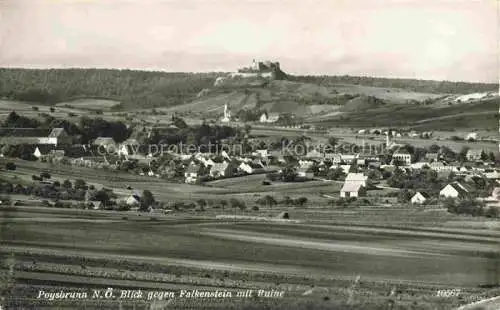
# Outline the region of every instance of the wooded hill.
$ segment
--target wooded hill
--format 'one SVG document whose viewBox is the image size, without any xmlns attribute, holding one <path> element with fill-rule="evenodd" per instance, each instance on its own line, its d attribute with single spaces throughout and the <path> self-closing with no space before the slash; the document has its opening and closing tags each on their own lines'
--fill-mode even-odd
<svg viewBox="0 0 500 310">
<path fill-rule="evenodd" d="M 112 99 L 122 103 L 116 109 L 167 107 L 183 104 L 194 100 L 201 91 L 213 87 L 215 79 L 223 73 L 173 73 L 154 71 L 122 70 L 110 69 L 30 69 L 0 68 L 0 98 L 14 100 L 52 104 L 84 98 Z M 341 84 L 349 84 L 369 86 L 397 88 L 416 92 L 435 93 L 465 93 L 495 91 L 499 88 L 496 84 L 417 80 L 343 76 L 290 76 L 286 79 L 309 85 L 314 84 L 328 87 Z"/>
<path fill-rule="evenodd" d="M 143 71 L 104 69 L 50 69 L 46 70 L 30 69 L 12 69 L 0 68 L 0 97 L 13 100 L 37 102 L 47 104 L 53 104 L 83 98 L 113 99 L 121 102 L 123 108 L 132 108 L 170 106 L 180 104 L 194 99 L 201 90 L 212 86 L 216 77 L 216 73 L 174 73 Z"/>
</svg>

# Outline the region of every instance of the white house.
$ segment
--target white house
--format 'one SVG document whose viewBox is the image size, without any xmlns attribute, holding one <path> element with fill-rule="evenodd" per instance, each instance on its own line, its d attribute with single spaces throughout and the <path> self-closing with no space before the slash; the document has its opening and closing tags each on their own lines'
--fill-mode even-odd
<svg viewBox="0 0 500 310">
<path fill-rule="evenodd" d="M 192 184 L 197 182 L 200 178 L 202 173 L 202 167 L 196 164 L 190 164 L 186 169 L 184 174 L 185 178 L 185 183 Z"/>
<path fill-rule="evenodd" d="M 343 173 L 347 175 L 347 173 L 348 175 L 351 168 L 351 165 L 340 165 L 340 167 L 343 171 Z"/>
<path fill-rule="evenodd" d="M 439 158 L 440 157 L 438 153 L 426 153 L 425 158 L 426 160 L 430 162 L 435 161 L 437 161 Z"/>
<path fill-rule="evenodd" d="M 478 134 L 474 132 L 467 134 L 466 138 L 464 139 L 469 141 L 473 140 L 472 141 L 478 140 Z"/>
<path fill-rule="evenodd" d="M 314 178 L 314 174 L 313 170 L 309 167 L 300 167 L 297 171 L 297 175 L 300 177 L 310 179 Z"/>
<path fill-rule="evenodd" d="M 447 185 L 440 191 L 440 195 L 441 197 L 450 198 L 465 198 L 469 193 L 469 191 L 462 185 L 458 182 L 454 182 Z"/>
<path fill-rule="evenodd" d="M 314 161 L 310 160 L 299 160 L 298 165 L 299 163 L 299 167 L 304 168 L 308 168 L 314 165 Z"/>
<path fill-rule="evenodd" d="M 328 159 L 332 161 L 332 163 L 336 164 L 340 164 L 342 162 L 342 158 L 340 154 L 336 153 L 325 153 L 324 156 L 325 159 Z"/>
<path fill-rule="evenodd" d="M 444 164 L 443 162 L 437 161 L 438 162 L 433 162 L 428 165 L 430 169 L 435 171 L 438 172 L 459 172 L 459 168 L 457 166 Z"/>
<path fill-rule="evenodd" d="M 401 150 L 397 150 L 399 151 L 394 152 L 392 156 L 393 163 L 396 159 L 397 160 L 401 162 L 405 165 L 410 165 L 411 163 L 411 154 L 408 153 L 408 152 Z"/>
<path fill-rule="evenodd" d="M 341 154 L 341 160 L 346 163 L 353 163 L 355 159 L 359 156 L 358 155 L 350 154 Z"/>
<path fill-rule="evenodd" d="M 413 163 L 409 166 L 413 169 L 423 169 L 425 167 L 429 167 L 429 164 L 426 162 L 415 162 L 417 163 Z"/>
<path fill-rule="evenodd" d="M 492 193 L 490 197 L 489 197 L 491 200 L 500 201 L 500 187 L 495 187 L 492 191 Z"/>
<path fill-rule="evenodd" d="M 36 148 L 33 154 L 36 158 L 40 158 L 44 155 L 46 154 L 42 154 L 42 153 L 39 148 L 40 147 L 36 147 Z"/>
<path fill-rule="evenodd" d="M 422 204 L 428 200 L 429 198 L 428 194 L 427 194 L 423 192 L 417 192 L 410 200 L 412 204 Z"/>
<path fill-rule="evenodd" d="M 259 121 L 261 122 L 259 123 L 273 123 L 278 121 L 279 117 L 280 117 L 278 113 L 263 113 L 260 117 Z"/>
<path fill-rule="evenodd" d="M 357 159 L 356 163 L 358 167 L 359 166 L 364 167 L 366 164 L 366 159 Z"/>
<path fill-rule="evenodd" d="M 185 171 L 184 175 L 187 180 L 187 178 L 194 179 L 198 178 L 201 170 L 201 168 L 199 165 L 193 164 L 191 165 L 189 165 Z"/>
<path fill-rule="evenodd" d="M 228 162 L 225 161 L 221 163 L 216 163 L 211 167 L 210 172 L 210 176 L 215 178 L 218 177 L 225 177 L 232 176 L 232 172 L 230 170 L 230 166 Z"/>
<path fill-rule="evenodd" d="M 481 159 L 481 155 L 483 151 L 484 150 L 478 149 L 469 149 L 466 154 L 467 159 L 470 161 L 477 161 Z"/>
<path fill-rule="evenodd" d="M 268 157 L 269 155 L 268 149 L 260 149 L 262 150 L 257 150 L 251 155 L 258 156 L 259 156 L 263 158 Z"/>
<path fill-rule="evenodd" d="M 221 155 L 224 159 L 231 160 L 230 156 L 228 154 L 225 150 L 222 150 L 221 153 Z"/>
<path fill-rule="evenodd" d="M 253 172 L 253 170 L 249 163 L 243 162 L 242 161 L 238 167 L 238 170 L 248 174 L 252 174 Z"/>
<path fill-rule="evenodd" d="M 487 179 L 492 180 L 500 179 L 500 173 L 497 171 L 494 171 L 490 172 L 485 172 L 484 175 Z"/>
<path fill-rule="evenodd" d="M 305 157 L 308 158 L 322 158 L 323 156 L 323 154 L 322 153 L 315 149 L 313 149 L 313 150 L 307 153 Z"/>
<path fill-rule="evenodd" d="M 140 204 L 140 196 L 136 195 L 138 194 L 132 194 L 134 195 L 130 195 L 125 201 L 125 204 L 129 206 L 138 205 Z"/>
<path fill-rule="evenodd" d="M 37 159 L 40 159 L 49 155 L 52 150 L 54 149 L 54 145 L 40 145 L 36 146 L 34 151 L 33 154 Z"/>
<path fill-rule="evenodd" d="M 345 180 L 346 184 L 347 182 L 354 183 L 358 183 L 362 185 L 364 187 L 366 187 L 368 177 L 366 176 L 362 173 L 348 173 L 346 178 Z"/>
<path fill-rule="evenodd" d="M 345 182 L 340 192 L 340 197 L 345 198 L 356 197 L 360 197 L 364 196 L 366 192 L 365 191 L 363 186 L 361 183 L 351 182 Z"/>
<path fill-rule="evenodd" d="M 254 162 L 243 162 L 238 166 L 238 170 L 245 173 L 250 174 L 262 172 L 264 171 L 264 169 L 262 165 Z"/>
<path fill-rule="evenodd" d="M 214 165 L 215 163 L 212 159 L 208 158 L 208 159 L 203 158 L 199 160 L 201 161 L 201 162 L 205 167 L 209 167 Z"/>
</svg>

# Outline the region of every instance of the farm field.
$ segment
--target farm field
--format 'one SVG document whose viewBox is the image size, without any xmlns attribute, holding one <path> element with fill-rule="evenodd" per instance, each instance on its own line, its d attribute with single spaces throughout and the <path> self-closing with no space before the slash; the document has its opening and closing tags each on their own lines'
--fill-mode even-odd
<svg viewBox="0 0 500 310">
<path fill-rule="evenodd" d="M 341 93 L 345 93 L 354 95 L 357 94 L 363 94 L 368 96 L 372 96 L 389 101 L 395 103 L 406 103 L 407 100 L 413 100 L 422 101 L 429 98 L 432 99 L 437 99 L 448 95 L 444 94 L 437 94 L 425 93 L 419 92 L 407 91 L 403 89 L 383 87 L 377 87 L 360 85 L 344 84 L 334 84 L 328 86 L 333 88 L 337 91 Z"/>
<path fill-rule="evenodd" d="M 13 111 L 24 116 L 35 118 L 39 118 L 39 113 L 46 113 L 53 116 L 53 117 L 66 119 L 74 121 L 78 121 L 78 117 L 89 114 L 91 112 L 75 108 L 57 107 L 54 112 L 49 111 L 51 106 L 32 103 L 23 102 L 6 100 L 0 100 L 0 119 L 7 117 L 9 113 Z M 74 114 L 76 116 L 69 116 L 70 113 Z M 34 111 L 33 107 L 38 108 Z"/>
<path fill-rule="evenodd" d="M 499 98 L 492 98 L 479 101 L 449 105 L 436 104 L 423 106 L 421 105 L 405 105 L 390 103 L 359 111 L 352 111 L 347 114 L 336 115 L 327 120 L 322 119 L 318 120 L 312 119 L 311 122 L 322 126 L 336 126 L 362 128 L 367 128 L 381 126 L 406 127 L 427 128 L 427 130 L 497 130 L 498 126 L 498 114 Z M 448 122 L 442 122 L 443 118 Z M 486 112 L 490 112 L 489 116 Z"/>
<path fill-rule="evenodd" d="M 321 190 L 325 190 L 333 192 L 341 190 L 339 185 L 334 182 L 320 181 L 314 180 L 303 182 L 287 182 L 289 183 L 281 182 L 274 182 L 270 185 L 262 185 L 262 181 L 266 178 L 264 174 L 258 175 L 250 175 L 233 178 L 217 180 L 205 183 L 211 187 L 223 188 L 235 190 L 245 190 L 248 192 L 253 192 L 262 191 L 266 192 L 271 191 L 285 192 L 289 191 L 291 192 L 299 190 L 304 190 L 310 193 L 311 189 L 314 192 L 320 192 Z"/>
<path fill-rule="evenodd" d="M 382 135 L 363 135 L 350 132 L 342 128 L 333 128 L 327 135 L 323 134 L 310 133 L 305 130 L 297 130 L 277 128 L 270 127 L 266 128 L 262 127 L 252 128 L 252 134 L 258 136 L 281 137 L 299 137 L 305 135 L 321 143 L 326 143 L 329 137 L 332 136 L 339 138 L 344 142 L 353 143 L 357 145 L 365 145 L 367 146 L 371 144 L 380 145 L 386 141 L 386 137 Z M 400 144 L 410 144 L 419 147 L 427 147 L 434 144 L 442 145 L 446 146 L 455 151 L 459 151 L 464 147 L 469 147 L 474 146 L 474 148 L 483 149 L 486 151 L 498 151 L 498 143 L 478 141 L 472 144 L 466 141 L 457 141 L 447 140 L 444 138 L 454 135 L 465 137 L 466 133 L 454 132 L 450 134 L 444 133 L 437 133 L 437 136 L 443 136 L 443 138 L 435 139 L 423 139 L 407 137 L 390 138 L 392 142 Z"/>
<path fill-rule="evenodd" d="M 69 106 L 77 109 L 86 110 L 97 110 L 106 111 L 118 106 L 120 102 L 113 100 L 87 98 L 83 99 L 79 99 L 71 101 L 57 103 L 55 106 L 62 107 Z"/>
<path fill-rule="evenodd" d="M 16 261 L 15 275 L 18 292 L 34 293 L 34 289 L 46 288 L 47 282 L 53 287 L 93 288 L 109 286 L 142 290 L 221 289 L 231 290 L 260 289 L 285 290 L 285 297 L 279 300 L 257 300 L 264 304 L 305 302 L 325 304 L 330 307 L 347 304 L 347 290 L 359 275 L 361 280 L 355 289 L 352 303 L 355 309 L 389 303 L 388 292 L 395 286 L 400 293 L 395 302 L 402 307 L 417 303 L 424 309 L 446 309 L 466 303 L 467 297 L 493 297 L 499 290 L 478 287 L 496 281 L 493 272 L 497 262 L 490 253 L 496 252 L 500 236 L 500 230 L 455 229 L 443 227 L 449 220 L 469 222 L 469 219 L 448 215 L 437 216 L 403 209 L 375 210 L 370 208 L 350 210 L 316 209 L 313 213 L 306 210 L 290 210 L 291 219 L 299 219 L 301 223 L 268 223 L 216 220 L 210 212 L 204 215 L 158 216 L 157 220 L 137 220 L 123 212 L 114 215 L 101 211 L 53 210 L 20 207 L 2 211 L 2 255 L 12 255 Z M 460 288 L 464 298 L 437 298 L 436 290 Z M 226 302 L 234 306 L 244 306 L 245 300 L 234 299 L 214 303 L 214 308 Z M 364 214 L 366 224 L 349 225 L 350 219 Z M 394 228 L 398 218 L 406 221 L 407 228 Z M 174 298 L 173 305 L 180 305 L 184 300 Z M 61 219 L 56 226 L 48 217 Z M 87 221 L 76 222 L 80 218 L 87 218 Z M 330 301 L 325 301 L 323 296 L 329 296 Z"/>
<path fill-rule="evenodd" d="M 82 178 L 97 188 L 105 187 L 111 189 L 119 196 L 129 196 L 135 191 L 141 192 L 146 189 L 150 190 L 160 201 L 181 201 L 187 199 L 223 199 L 238 198 L 252 204 L 259 196 L 269 195 L 286 196 L 304 196 L 310 199 L 326 201 L 318 196 L 323 192 L 330 193 L 338 192 L 342 185 L 334 182 L 314 181 L 295 183 L 274 183 L 266 186 L 261 184 L 265 175 L 255 175 L 232 178 L 208 183 L 208 186 L 193 185 L 181 183 L 172 183 L 158 178 L 101 170 L 96 175 L 96 169 L 61 165 L 56 166 L 45 163 L 16 160 L 15 162 L 18 167 L 15 172 L 3 172 L 3 176 L 20 181 L 28 183 L 32 181 L 32 175 L 39 175 L 42 170 L 50 171 L 52 178 L 61 182 L 67 179 L 71 181 Z M 128 190 L 126 186 L 131 186 L 133 190 Z"/>
</svg>

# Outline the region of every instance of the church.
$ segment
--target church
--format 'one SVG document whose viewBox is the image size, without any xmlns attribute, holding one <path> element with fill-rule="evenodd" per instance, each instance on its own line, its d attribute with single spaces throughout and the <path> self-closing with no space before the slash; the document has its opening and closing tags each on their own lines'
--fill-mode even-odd
<svg viewBox="0 0 500 310">
<path fill-rule="evenodd" d="M 227 104 L 225 104 L 224 109 L 224 115 L 221 119 L 221 122 L 227 123 L 231 121 L 231 112 L 228 108 Z"/>
</svg>

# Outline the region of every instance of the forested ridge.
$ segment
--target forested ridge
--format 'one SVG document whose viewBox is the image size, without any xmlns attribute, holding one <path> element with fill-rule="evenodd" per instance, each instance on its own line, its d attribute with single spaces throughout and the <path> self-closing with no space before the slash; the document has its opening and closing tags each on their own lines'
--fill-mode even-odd
<svg viewBox="0 0 500 310">
<path fill-rule="evenodd" d="M 174 73 L 155 71 L 123 70 L 113 69 L 34 69 L 0 68 L 0 98 L 49 104 L 53 104 L 81 98 L 96 98 L 116 100 L 122 102 L 121 107 L 128 108 L 149 108 L 178 105 L 191 101 L 204 89 L 213 87 L 214 81 L 222 73 Z M 399 88 L 411 91 L 430 93 L 446 93 L 457 94 L 479 92 L 494 91 L 498 90 L 498 84 L 455 82 L 365 77 L 345 76 L 294 76 L 288 75 L 287 79 L 298 82 L 309 83 L 325 86 L 332 86 L 336 84 L 353 84 L 369 86 Z"/>
<path fill-rule="evenodd" d="M 324 76 L 289 76 L 289 79 L 298 82 L 309 83 L 324 86 L 332 86 L 336 84 L 350 84 L 377 87 L 390 88 L 397 88 L 417 92 L 443 94 L 463 94 L 481 92 L 498 91 L 498 84 L 492 83 L 459 82 L 451 81 L 444 81 L 424 80 L 414 79 L 392 78 L 369 77 L 342 75 L 344 76 Z"/>
<path fill-rule="evenodd" d="M 103 69 L 22 69 L 0 68 L 0 97 L 7 99 L 52 104 L 80 98 L 100 98 L 120 101 L 124 107 L 157 107 L 181 104 L 194 98 L 201 90 L 212 86 L 217 75 L 213 73 L 175 73 L 129 70 Z"/>
</svg>

